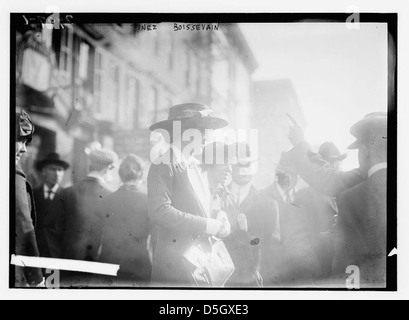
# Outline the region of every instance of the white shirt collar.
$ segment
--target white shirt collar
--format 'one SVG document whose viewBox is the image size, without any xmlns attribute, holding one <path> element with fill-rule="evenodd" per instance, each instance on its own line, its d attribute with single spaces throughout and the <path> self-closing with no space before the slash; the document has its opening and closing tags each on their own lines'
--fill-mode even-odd
<svg viewBox="0 0 409 320">
<path fill-rule="evenodd" d="M 99 174 L 94 172 L 90 172 L 88 175 L 88 177 L 94 178 L 101 182 L 103 184 L 105 184 L 106 183 L 104 178 L 99 175 Z"/>
<path fill-rule="evenodd" d="M 50 189 L 45 183 L 43 187 L 44 193 L 44 198 L 47 199 L 48 199 L 49 196 L 52 200 L 53 199 L 55 194 L 57 191 L 59 187 L 59 185 L 57 184 L 52 188 Z M 49 192 L 51 189 L 52 194 L 49 194 Z"/>
<path fill-rule="evenodd" d="M 56 193 L 57 189 L 58 191 L 59 186 L 57 183 L 52 189 L 51 187 L 51 191 L 54 193 Z M 44 186 L 44 191 L 48 193 L 50 189 L 45 183 Z"/>
<path fill-rule="evenodd" d="M 383 162 L 378 164 L 377 164 L 370 168 L 368 172 L 368 178 L 369 178 L 377 172 L 383 169 L 386 169 L 387 167 L 387 162 Z"/>
<path fill-rule="evenodd" d="M 283 201 L 285 202 L 287 201 L 287 197 L 290 197 L 290 201 L 292 201 L 294 200 L 294 196 L 296 191 L 295 188 L 290 190 L 287 193 L 277 182 L 276 180 L 275 185 L 276 183 L 276 187 L 279 192 L 281 196 Z"/>
</svg>

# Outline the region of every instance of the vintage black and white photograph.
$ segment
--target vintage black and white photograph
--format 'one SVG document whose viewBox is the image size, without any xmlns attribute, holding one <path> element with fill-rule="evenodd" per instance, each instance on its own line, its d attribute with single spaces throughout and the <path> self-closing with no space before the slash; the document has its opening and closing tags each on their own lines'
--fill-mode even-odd
<svg viewBox="0 0 409 320">
<path fill-rule="evenodd" d="M 397 14 L 345 13 L 185 14 L 99 13 L 11 13 L 10 92 L 10 288 L 67 289 L 164 289 L 273 290 L 285 289 L 395 291 L 397 275 L 396 251 L 397 243 L 396 165 L 397 69 Z"/>
</svg>

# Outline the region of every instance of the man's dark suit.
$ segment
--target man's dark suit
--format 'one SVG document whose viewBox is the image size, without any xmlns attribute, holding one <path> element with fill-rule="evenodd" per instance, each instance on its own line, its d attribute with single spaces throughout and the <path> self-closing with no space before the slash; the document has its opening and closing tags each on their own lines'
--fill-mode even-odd
<svg viewBox="0 0 409 320">
<path fill-rule="evenodd" d="M 54 195 L 53 200 L 45 199 L 44 194 L 44 187 L 42 186 L 34 190 L 34 196 L 36 204 L 37 215 L 36 236 L 41 257 L 62 258 L 62 243 L 65 226 L 65 219 L 62 195 L 63 188 L 59 187 Z"/>
<path fill-rule="evenodd" d="M 195 285 L 192 277 L 185 263 L 183 255 L 197 237 L 205 234 L 207 225 L 206 202 L 201 201 L 197 191 L 197 184 L 193 183 L 189 176 L 189 170 L 194 170 L 185 165 L 175 164 L 152 164 L 148 177 L 148 187 L 149 213 L 152 223 L 157 226 L 157 239 L 152 268 L 152 280 L 151 282 L 153 286 L 191 286 Z"/>
<path fill-rule="evenodd" d="M 274 260 L 271 261 L 270 282 L 266 281 L 266 285 L 271 284 L 289 284 L 295 281 L 295 284 L 305 281 L 310 282 L 315 274 L 316 270 L 319 269 L 318 260 L 314 252 L 310 241 L 309 222 L 309 218 L 305 209 L 296 194 L 291 202 L 286 203 L 283 199 L 275 183 L 269 187 L 264 191 L 278 203 L 280 220 L 280 224 L 281 244 L 275 252 Z"/>
<path fill-rule="evenodd" d="M 103 221 L 101 214 L 100 206 L 104 198 L 111 193 L 98 179 L 91 177 L 87 178 L 75 184 L 71 187 L 64 190 L 63 197 L 64 213 L 66 217 L 66 225 L 63 242 L 63 257 L 67 259 L 94 261 L 98 259 L 102 238 L 102 225 Z"/>
<path fill-rule="evenodd" d="M 120 270 L 117 277 L 127 280 L 135 279 L 145 283 L 150 281 L 151 269 L 151 263 L 149 259 L 148 245 L 147 244 L 150 231 L 150 227 L 148 213 L 148 202 L 146 193 L 140 191 L 137 186 L 125 184 L 112 194 L 106 197 L 103 201 L 102 216 L 104 220 L 102 252 L 99 261 L 106 263 L 116 264 L 120 265 Z"/>
<path fill-rule="evenodd" d="M 386 283 L 386 260 L 387 234 L 386 187 L 387 169 L 382 169 L 374 174 L 364 182 L 344 192 L 338 200 L 339 212 L 336 230 L 337 235 L 336 256 L 334 263 L 334 274 L 345 275 L 346 268 L 351 265 L 355 265 L 360 268 L 361 284 L 373 286 L 384 286 Z"/>
<path fill-rule="evenodd" d="M 232 277 L 226 285 L 241 286 L 261 286 L 258 276 L 260 272 L 262 277 L 268 284 L 271 274 L 271 267 L 272 261 L 276 258 L 275 255 L 280 239 L 280 231 L 278 207 L 275 201 L 264 193 L 259 191 L 253 185 L 246 198 L 239 204 L 236 196 L 232 194 L 230 197 L 236 204 L 230 206 L 226 205 L 223 209 L 227 211 L 232 229 L 232 235 L 225 240 L 227 246 L 235 263 L 236 270 Z M 238 228 L 237 213 L 242 213 L 246 216 L 248 229 L 247 236 L 250 240 L 246 241 L 244 232 L 237 232 Z"/>
</svg>

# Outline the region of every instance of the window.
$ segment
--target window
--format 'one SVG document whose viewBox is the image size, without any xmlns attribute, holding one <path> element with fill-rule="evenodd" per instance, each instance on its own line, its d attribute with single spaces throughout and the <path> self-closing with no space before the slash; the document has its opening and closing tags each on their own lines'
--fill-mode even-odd
<svg viewBox="0 0 409 320">
<path fill-rule="evenodd" d="M 128 74 L 125 76 L 124 97 L 124 102 L 121 108 L 120 116 L 119 121 L 121 128 L 126 130 L 130 130 L 137 126 L 137 118 L 139 103 L 139 81 L 133 76 Z"/>
<path fill-rule="evenodd" d="M 85 80 L 87 80 L 88 76 L 88 68 L 89 56 L 90 46 L 84 42 L 81 42 L 80 46 L 79 59 L 79 75 L 80 79 Z"/>
<path fill-rule="evenodd" d="M 50 29 L 43 25 L 42 32 L 42 39 L 45 45 L 49 48 L 51 48 L 52 44 L 52 40 L 53 30 L 51 27 Z"/>
<path fill-rule="evenodd" d="M 153 123 L 157 122 L 158 116 L 158 91 L 154 86 L 150 86 L 146 92 L 146 96 L 144 100 L 144 103 L 139 110 L 138 124 L 139 128 L 144 129 L 148 129 Z"/>
<path fill-rule="evenodd" d="M 72 72 L 72 60 L 73 52 L 72 54 L 73 42 L 73 33 L 71 28 L 67 27 L 63 29 L 61 29 L 61 45 L 60 49 L 59 68 L 63 73 L 66 76 L 67 80 L 71 78 Z"/>
<path fill-rule="evenodd" d="M 163 50 L 167 56 L 167 65 L 168 69 L 172 71 L 174 67 L 174 49 L 172 33 L 168 33 L 164 38 L 163 45 Z"/>
<path fill-rule="evenodd" d="M 218 59 L 214 61 L 212 72 L 212 86 L 214 91 L 215 91 L 222 96 L 226 98 L 228 97 L 229 91 L 229 87 L 230 83 L 229 74 L 230 70 L 229 65 L 229 61 L 226 59 Z"/>
<path fill-rule="evenodd" d="M 119 116 L 120 96 L 121 74 L 121 66 L 119 61 L 114 57 L 99 49 L 97 49 L 95 56 L 94 90 L 95 104 L 95 109 L 101 118 L 109 121 L 116 122 Z"/>
<path fill-rule="evenodd" d="M 154 55 L 158 56 L 160 51 L 160 44 L 159 33 L 154 31 L 151 33 L 147 33 L 147 36 L 145 36 L 149 39 L 151 46 L 151 50 Z"/>
<path fill-rule="evenodd" d="M 171 98 L 165 96 L 165 95 L 164 91 L 162 94 L 158 96 L 158 99 L 160 99 L 158 103 L 158 109 L 156 118 L 156 122 L 164 120 L 166 120 L 168 117 L 169 108 L 172 106 L 172 102 Z"/>
<path fill-rule="evenodd" d="M 197 74 L 196 91 L 198 96 L 202 95 L 203 93 L 201 89 L 201 83 L 204 82 L 203 75 L 203 65 L 200 58 L 198 58 L 197 61 Z"/>
<path fill-rule="evenodd" d="M 100 113 L 101 111 L 101 102 L 102 82 L 103 72 L 102 65 L 102 61 L 103 57 L 101 52 L 97 51 L 95 55 L 94 82 L 94 100 L 95 102 L 94 109 L 96 113 Z"/>
<path fill-rule="evenodd" d="M 120 70 L 119 66 L 116 61 L 112 58 L 108 58 L 106 68 L 107 72 L 105 75 L 103 89 L 104 87 L 103 95 L 104 99 L 102 101 L 102 113 L 104 118 L 111 121 L 116 121 L 119 104 L 120 75 Z"/>
<path fill-rule="evenodd" d="M 186 56 L 185 67 L 186 67 L 185 80 L 186 86 L 190 87 L 191 81 L 191 67 L 190 69 L 191 63 L 191 56 L 190 51 L 186 51 Z"/>
</svg>

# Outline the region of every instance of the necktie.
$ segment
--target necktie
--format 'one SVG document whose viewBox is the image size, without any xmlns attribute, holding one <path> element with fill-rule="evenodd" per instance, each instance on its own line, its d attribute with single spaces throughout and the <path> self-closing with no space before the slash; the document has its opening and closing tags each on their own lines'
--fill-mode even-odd
<svg viewBox="0 0 409 320">
<path fill-rule="evenodd" d="M 49 189 L 48 194 L 47 200 L 52 201 L 52 196 L 54 193 L 51 189 L 50 191 Z"/>
</svg>

